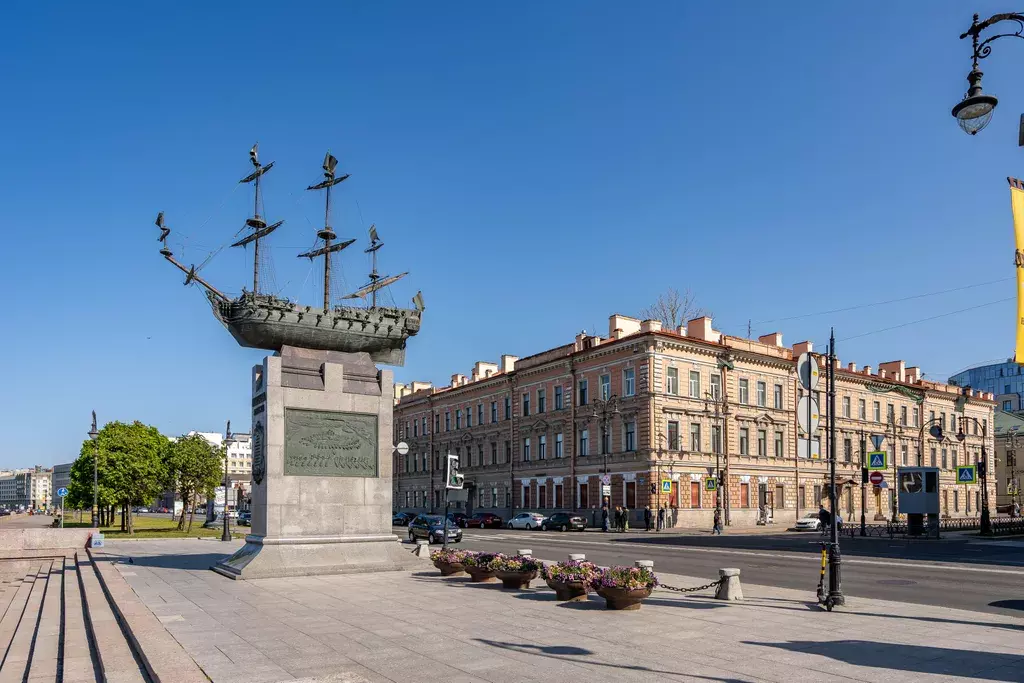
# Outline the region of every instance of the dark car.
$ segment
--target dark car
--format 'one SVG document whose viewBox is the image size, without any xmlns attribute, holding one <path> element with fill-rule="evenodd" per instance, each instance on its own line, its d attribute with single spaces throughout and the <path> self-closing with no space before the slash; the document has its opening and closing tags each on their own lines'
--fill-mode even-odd
<svg viewBox="0 0 1024 683">
<path fill-rule="evenodd" d="M 462 524 L 463 528 L 475 527 L 476 528 L 502 528 L 504 524 L 504 520 L 499 516 L 493 513 L 483 512 L 479 512 L 470 517 L 465 519 Z"/>
<path fill-rule="evenodd" d="M 550 530 L 569 531 L 567 530 L 584 531 L 586 527 L 586 519 L 581 516 L 564 512 L 556 512 L 543 520 L 541 524 L 541 530 L 545 531 Z"/>
<path fill-rule="evenodd" d="M 237 524 L 240 526 L 251 526 L 251 511 L 243 511 L 238 513 Z"/>
<path fill-rule="evenodd" d="M 465 523 L 468 517 L 465 513 L 459 512 L 449 512 L 447 516 L 451 523 L 452 523 L 459 527 L 464 527 L 467 525 Z"/>
<path fill-rule="evenodd" d="M 416 517 L 416 513 L 406 512 L 398 512 L 393 517 L 393 526 L 408 526 L 411 521 Z"/>
<path fill-rule="evenodd" d="M 408 534 L 410 541 L 424 539 L 431 543 L 442 543 L 444 540 L 445 518 L 439 515 L 419 514 L 409 525 Z M 449 521 L 447 526 L 448 542 L 459 543 L 462 539 L 462 531 Z"/>
</svg>

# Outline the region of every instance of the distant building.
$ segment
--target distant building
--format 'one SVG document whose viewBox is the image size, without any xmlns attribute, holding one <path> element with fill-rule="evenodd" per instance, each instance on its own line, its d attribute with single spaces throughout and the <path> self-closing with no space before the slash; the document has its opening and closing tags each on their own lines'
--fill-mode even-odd
<svg viewBox="0 0 1024 683">
<path fill-rule="evenodd" d="M 0 472 L 0 504 L 9 507 L 49 507 L 51 500 L 51 471 L 39 466 L 34 468 Z"/>
<path fill-rule="evenodd" d="M 227 453 L 228 461 L 228 475 L 244 475 L 251 478 L 252 468 L 252 452 L 251 435 L 247 433 L 235 433 Z M 189 435 L 197 434 L 201 436 L 217 449 L 223 445 L 224 438 L 223 434 L 212 432 L 203 432 L 191 431 Z"/>
<path fill-rule="evenodd" d="M 1015 502 L 1022 502 L 1020 487 L 1024 480 L 1024 441 L 1024 417 L 1003 411 L 995 411 L 995 451 L 996 505 L 1001 510 L 1005 510 Z"/>
<path fill-rule="evenodd" d="M 55 499 L 55 503 L 59 504 L 59 500 L 56 500 L 56 491 L 62 488 L 70 488 L 70 474 L 73 463 L 54 465 L 52 472 L 52 488 Z"/>
<path fill-rule="evenodd" d="M 1007 412 L 1018 412 L 1024 408 L 1024 366 L 1018 364 L 1009 358 L 1006 362 L 975 367 L 958 373 L 949 378 L 949 384 L 961 387 L 967 387 L 994 394 L 997 408 Z"/>
</svg>

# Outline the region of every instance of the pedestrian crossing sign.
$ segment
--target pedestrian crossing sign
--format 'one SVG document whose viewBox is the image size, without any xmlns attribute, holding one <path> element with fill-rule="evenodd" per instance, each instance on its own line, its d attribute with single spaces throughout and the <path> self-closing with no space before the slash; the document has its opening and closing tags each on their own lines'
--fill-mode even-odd
<svg viewBox="0 0 1024 683">
<path fill-rule="evenodd" d="M 969 466 L 957 466 L 957 482 L 963 484 L 972 484 L 976 483 L 976 468 L 973 464 Z"/>
<path fill-rule="evenodd" d="M 661 479 L 661 492 L 667 494 L 671 493 L 671 480 L 667 479 Z"/>
<path fill-rule="evenodd" d="M 888 469 L 887 462 L 887 453 L 884 451 L 876 451 L 868 453 L 868 459 L 867 470 L 884 470 Z"/>
<path fill-rule="evenodd" d="M 705 477 L 704 482 L 706 491 L 715 491 L 717 488 L 717 481 L 715 477 Z"/>
</svg>

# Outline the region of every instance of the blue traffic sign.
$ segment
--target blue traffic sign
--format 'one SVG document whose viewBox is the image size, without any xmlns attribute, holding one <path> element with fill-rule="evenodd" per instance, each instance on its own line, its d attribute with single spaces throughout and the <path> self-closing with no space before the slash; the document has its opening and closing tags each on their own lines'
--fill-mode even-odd
<svg viewBox="0 0 1024 683">
<path fill-rule="evenodd" d="M 876 451 L 868 454 L 868 462 L 867 469 L 872 470 L 887 470 L 887 453 L 884 451 Z"/>
<path fill-rule="evenodd" d="M 969 466 L 957 466 L 957 483 L 964 484 L 972 484 L 976 483 L 976 468 L 973 464 Z"/>
<path fill-rule="evenodd" d="M 66 487 L 62 487 L 57 490 L 57 495 L 62 498 L 67 496 L 68 494 L 68 490 Z"/>
<path fill-rule="evenodd" d="M 880 450 L 885 436 L 878 434 L 872 434 L 870 437 L 875 450 L 876 451 Z"/>
</svg>

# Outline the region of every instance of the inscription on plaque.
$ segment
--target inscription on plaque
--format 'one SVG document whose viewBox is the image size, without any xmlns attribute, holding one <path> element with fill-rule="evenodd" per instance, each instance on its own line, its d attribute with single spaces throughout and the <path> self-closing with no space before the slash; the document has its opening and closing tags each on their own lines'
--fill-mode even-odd
<svg viewBox="0 0 1024 683">
<path fill-rule="evenodd" d="M 378 477 L 377 416 L 373 414 L 351 413 L 285 408 L 284 474 L 290 476 Z"/>
<path fill-rule="evenodd" d="M 253 457 L 252 472 L 253 481 L 258 485 L 262 483 L 266 473 L 265 432 L 262 423 L 257 421 L 253 429 L 252 438 L 252 453 Z"/>
</svg>

